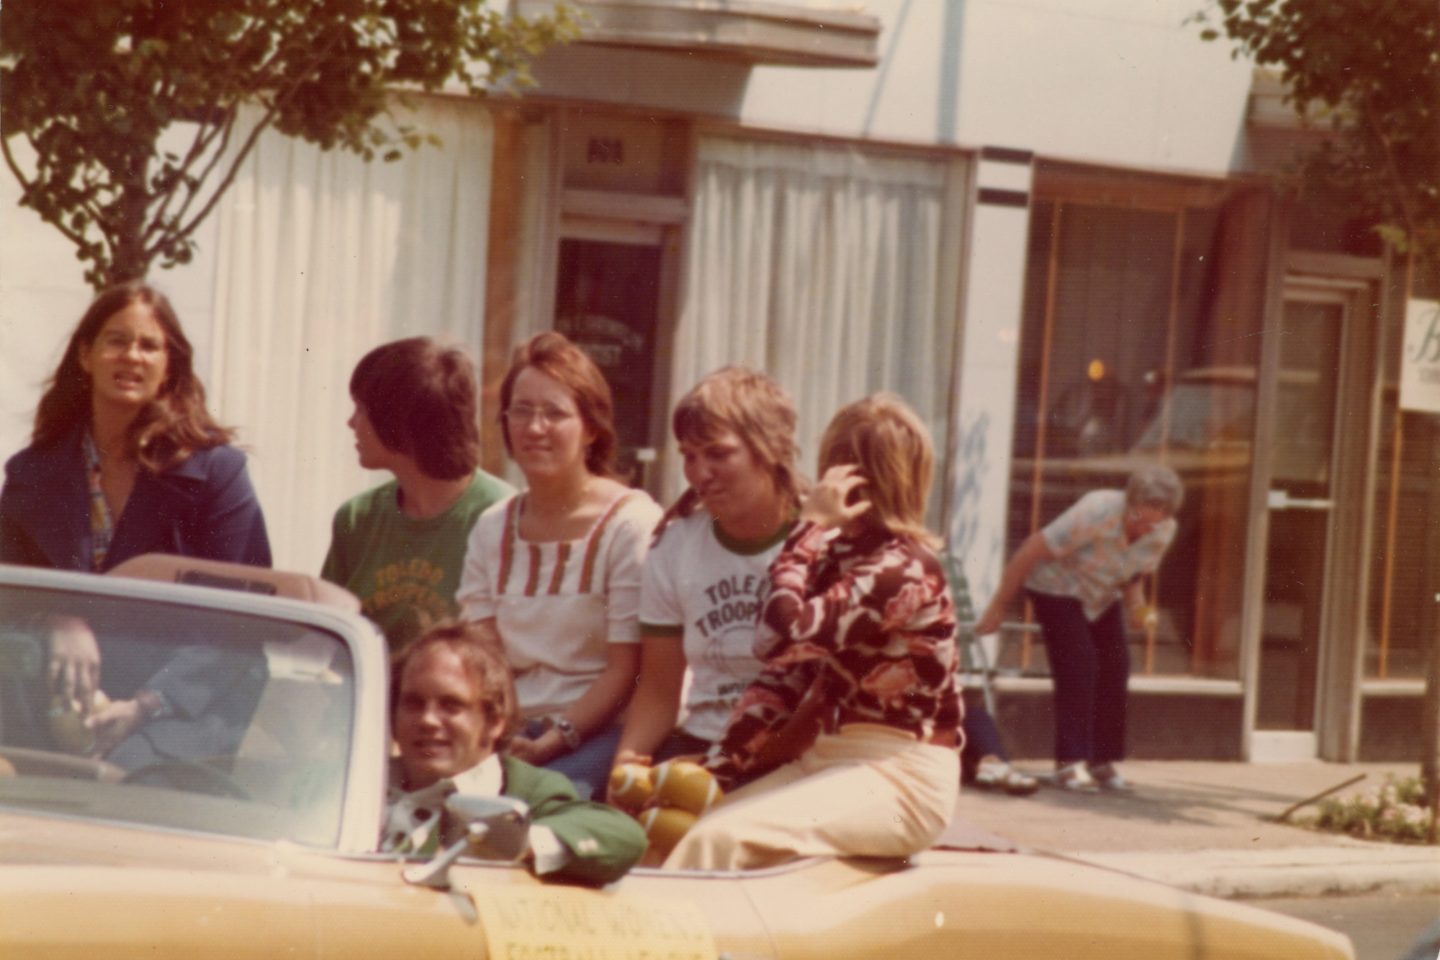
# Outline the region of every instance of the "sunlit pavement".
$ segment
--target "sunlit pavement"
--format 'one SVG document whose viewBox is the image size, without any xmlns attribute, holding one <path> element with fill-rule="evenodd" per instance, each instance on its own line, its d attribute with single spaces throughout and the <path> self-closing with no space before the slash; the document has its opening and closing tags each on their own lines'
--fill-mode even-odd
<svg viewBox="0 0 1440 960">
<path fill-rule="evenodd" d="M 1418 765 L 1301 763 L 1257 764 L 1186 761 L 1129 761 L 1122 768 L 1135 789 L 1128 793 L 1076 794 L 1049 787 L 1026 799 L 964 787 L 957 808 L 958 816 L 1027 848 L 1051 851 L 1211 895 L 1235 898 L 1384 893 L 1440 894 L 1440 848 L 1371 842 L 1301 828 L 1275 820 L 1293 805 L 1363 773 L 1367 778 L 1344 792 L 1383 783 L 1386 774 L 1414 775 Z M 1029 772 L 1043 772 L 1043 764 L 1017 763 Z"/>
</svg>

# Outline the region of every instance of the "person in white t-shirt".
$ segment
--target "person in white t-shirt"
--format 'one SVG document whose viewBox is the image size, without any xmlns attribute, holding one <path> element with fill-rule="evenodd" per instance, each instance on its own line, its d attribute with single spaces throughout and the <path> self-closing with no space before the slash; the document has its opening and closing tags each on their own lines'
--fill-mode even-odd
<svg viewBox="0 0 1440 960">
<path fill-rule="evenodd" d="M 768 591 L 768 566 L 795 522 L 804 482 L 797 471 L 796 414 L 790 396 L 768 376 L 734 365 L 709 374 L 680 401 L 672 415 L 672 426 L 683 460 L 688 489 L 668 511 L 646 559 L 641 592 L 641 667 L 639 683 L 617 749 L 615 762 L 648 764 L 704 752 L 721 736 L 738 699 L 762 668 L 753 651 L 760 608 Z"/>
</svg>

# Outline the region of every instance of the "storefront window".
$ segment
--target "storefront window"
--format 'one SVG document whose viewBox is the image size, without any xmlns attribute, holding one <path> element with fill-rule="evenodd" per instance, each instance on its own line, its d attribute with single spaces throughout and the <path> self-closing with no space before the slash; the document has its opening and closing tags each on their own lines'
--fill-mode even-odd
<svg viewBox="0 0 1440 960">
<path fill-rule="evenodd" d="M 1017 406 L 1008 537 L 1010 551 L 1091 489 L 1123 487 L 1129 474 L 1143 463 L 1160 462 L 1177 469 L 1187 487 L 1177 538 L 1149 589 L 1161 613 L 1158 630 L 1131 636 L 1137 673 L 1194 675 L 1232 679 L 1239 677 L 1240 619 L 1264 279 L 1265 199 L 1255 195 L 1194 205 L 1179 189 L 1174 204 L 1108 205 L 1077 198 L 1041 199 L 1033 212 Z M 1023 650 L 1024 669 L 1042 669 L 1043 649 Z"/>
<path fill-rule="evenodd" d="M 1433 414 L 1400 410 L 1398 388 L 1401 340 L 1397 329 L 1391 337 L 1383 395 L 1374 515 L 1373 570 L 1368 599 L 1367 636 L 1364 677 L 1377 680 L 1422 679 L 1425 674 L 1425 657 L 1440 632 L 1440 524 L 1435 518 L 1440 517 L 1440 418 Z M 1440 301 L 1440 277 L 1418 274 L 1413 277 L 1407 299 Z"/>
</svg>

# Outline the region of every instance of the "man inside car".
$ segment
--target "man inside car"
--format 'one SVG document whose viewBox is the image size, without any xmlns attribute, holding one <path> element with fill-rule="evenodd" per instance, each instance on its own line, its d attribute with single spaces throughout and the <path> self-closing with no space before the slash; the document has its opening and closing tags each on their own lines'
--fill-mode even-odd
<svg viewBox="0 0 1440 960">
<path fill-rule="evenodd" d="M 446 822 L 443 803 L 450 794 L 512 797 L 529 805 L 531 817 L 527 861 L 538 877 L 602 885 L 622 877 L 645 852 L 646 838 L 637 821 L 615 808 L 580 799 L 572 783 L 564 776 L 498 753 L 517 723 L 516 699 L 510 672 L 496 644 L 477 625 L 451 622 L 434 626 L 406 647 L 394 665 L 392 723 L 399 758 L 392 764 L 382 848 L 388 852 L 428 854 L 460 838 L 460 825 Z"/>
</svg>

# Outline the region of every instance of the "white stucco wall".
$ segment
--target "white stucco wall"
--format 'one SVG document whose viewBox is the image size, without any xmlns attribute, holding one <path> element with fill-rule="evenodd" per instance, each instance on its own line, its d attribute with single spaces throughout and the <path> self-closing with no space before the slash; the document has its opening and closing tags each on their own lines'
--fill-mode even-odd
<svg viewBox="0 0 1440 960">
<path fill-rule="evenodd" d="M 17 205 L 21 190 L 7 168 L 0 167 L 0 262 L 0 458 L 7 458 L 26 444 L 42 384 L 57 363 L 66 337 L 90 299 L 90 291 L 82 277 L 83 269 L 70 246 L 55 229 L 44 224 L 34 212 Z"/>
<path fill-rule="evenodd" d="M 965 142 L 1028 147 L 1043 155 L 1159 170 L 1219 173 L 1230 169 L 1241 136 L 1251 73 L 1249 62 L 1232 60 L 1225 44 L 1201 42 L 1198 27 L 1184 23 L 1199 5 L 1193 0 L 966 0 L 965 49 L 960 88 L 960 138 Z"/>
<path fill-rule="evenodd" d="M 1160 170 L 1218 173 L 1230 169 L 1242 129 L 1251 68 L 1247 61 L 1233 61 L 1225 44 L 1201 42 L 1198 27 L 1184 23 L 1199 5 L 1193 0 L 866 0 L 865 10 L 881 19 L 881 64 L 873 70 L 760 67 L 750 77 L 739 111 L 742 120 L 763 125 L 815 130 L 840 135 L 976 146 L 990 144 L 1026 148 L 1043 155 Z"/>
</svg>

